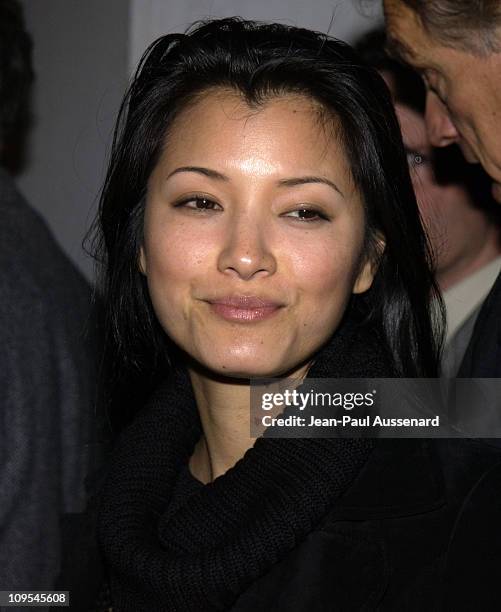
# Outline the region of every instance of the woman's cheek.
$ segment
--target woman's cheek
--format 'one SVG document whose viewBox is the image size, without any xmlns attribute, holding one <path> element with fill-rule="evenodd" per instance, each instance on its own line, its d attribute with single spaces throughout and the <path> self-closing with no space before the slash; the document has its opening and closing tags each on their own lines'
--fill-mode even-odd
<svg viewBox="0 0 501 612">
<path fill-rule="evenodd" d="M 290 258 L 291 262 L 290 267 L 294 275 L 307 294 L 313 298 L 319 296 L 323 297 L 348 290 L 354 279 L 354 271 L 357 263 L 355 258 L 353 249 L 348 247 L 345 241 L 332 239 L 327 241 L 313 238 L 303 249 L 289 250 L 293 254 Z M 352 236 L 353 241 L 358 241 L 358 237 Z M 358 248 L 355 254 L 358 255 Z"/>
</svg>

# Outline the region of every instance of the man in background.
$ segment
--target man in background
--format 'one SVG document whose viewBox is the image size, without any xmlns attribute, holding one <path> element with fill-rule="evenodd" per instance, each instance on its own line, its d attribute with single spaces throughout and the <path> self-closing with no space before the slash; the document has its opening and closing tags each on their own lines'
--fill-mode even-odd
<svg viewBox="0 0 501 612">
<path fill-rule="evenodd" d="M 94 395 L 94 352 L 85 328 L 90 326 L 91 291 L 88 285 L 60 249 L 43 221 L 18 192 L 11 174 L 22 166 L 24 136 L 29 119 L 29 96 L 32 79 L 31 40 L 25 29 L 21 8 L 16 0 L 0 0 L 0 501 L 0 590 L 45 590 L 53 588 L 61 563 L 62 515 L 81 511 L 84 506 L 83 480 L 88 468 L 86 454 Z"/>
<path fill-rule="evenodd" d="M 501 203 L 501 4 L 498 0 L 383 0 L 389 50 L 393 56 L 413 66 L 423 77 L 426 88 L 426 124 L 432 146 L 443 147 L 456 142 L 468 162 L 481 164 L 493 180 L 492 195 Z M 501 377 L 501 273 L 495 281 L 478 314 L 471 337 L 458 373 L 461 377 Z"/>
<path fill-rule="evenodd" d="M 427 132 L 424 118 L 426 93 L 423 81 L 413 69 L 392 59 L 385 51 L 385 34 L 383 30 L 375 30 L 364 36 L 356 46 L 364 61 L 379 71 L 390 88 L 401 127 L 403 140 L 407 153 L 411 175 L 421 215 L 433 248 L 436 280 L 443 294 L 447 318 L 446 342 L 442 360 L 442 375 L 450 378 L 456 376 L 471 336 L 480 309 L 501 269 L 501 207 L 492 199 L 489 179 L 480 166 L 468 164 L 455 144 L 439 149 L 432 147 Z"/>
<path fill-rule="evenodd" d="M 422 75 L 426 88 L 426 126 L 431 145 L 445 147 L 456 142 L 468 162 L 481 164 L 492 180 L 492 195 L 501 205 L 501 2 L 497 0 L 383 0 L 389 50 L 393 56 L 415 68 Z M 464 534 L 463 544 L 443 551 L 450 563 L 450 570 L 444 581 L 448 610 L 499 610 L 499 572 L 485 570 L 472 581 L 472 567 L 481 567 L 485 559 L 497 557 L 501 550 L 501 528 L 491 528 L 498 523 L 501 471 L 499 467 L 476 485 L 470 500 L 472 511 L 462 515 L 455 527 L 455 535 Z M 458 375 L 467 378 L 501 378 L 501 275 L 499 273 L 478 314 Z M 483 505 L 492 509 L 489 519 L 476 513 L 474 509 Z M 474 411 L 476 406 L 472 400 L 466 407 Z"/>
</svg>

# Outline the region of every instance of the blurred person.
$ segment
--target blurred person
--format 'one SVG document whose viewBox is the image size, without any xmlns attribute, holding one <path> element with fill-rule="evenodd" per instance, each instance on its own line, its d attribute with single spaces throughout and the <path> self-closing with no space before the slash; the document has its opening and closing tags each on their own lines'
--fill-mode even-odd
<svg viewBox="0 0 501 612">
<path fill-rule="evenodd" d="M 497 202 L 501 202 L 501 125 L 499 118 L 501 111 L 501 3 L 497 0 L 383 0 L 389 50 L 391 54 L 414 67 L 423 77 L 426 87 L 426 123 L 431 145 L 442 147 L 457 142 L 468 162 L 481 164 L 493 180 L 492 193 Z M 458 374 L 464 377 L 501 377 L 501 274 L 499 274 L 479 313 Z"/>
<path fill-rule="evenodd" d="M 457 374 L 481 307 L 501 269 L 501 238 L 500 233 L 501 211 L 490 193 L 490 180 L 479 166 L 468 164 L 455 144 L 442 149 L 434 149 L 429 140 L 425 123 L 425 88 L 422 80 L 413 69 L 391 58 L 385 50 L 386 37 L 383 30 L 376 30 L 367 34 L 357 43 L 356 48 L 366 62 L 380 72 L 390 88 L 401 128 L 419 208 L 432 245 L 435 263 L 435 274 L 444 298 L 447 314 L 447 327 L 446 342 L 442 359 L 442 374 L 451 378 Z"/>
<path fill-rule="evenodd" d="M 56 243 L 45 223 L 18 191 L 10 172 L 22 168 L 24 134 L 29 123 L 29 97 L 33 77 L 31 40 L 25 28 L 20 4 L 15 0 L 0 0 L 0 381 L 0 576 L 0 590 L 46 590 L 52 588 L 61 563 L 62 533 L 71 526 L 70 514 L 81 511 L 84 504 L 84 476 L 87 471 L 86 448 L 94 395 L 94 355 L 92 342 L 85 332 L 86 326 L 90 327 L 91 293 L 90 288 Z"/>
</svg>

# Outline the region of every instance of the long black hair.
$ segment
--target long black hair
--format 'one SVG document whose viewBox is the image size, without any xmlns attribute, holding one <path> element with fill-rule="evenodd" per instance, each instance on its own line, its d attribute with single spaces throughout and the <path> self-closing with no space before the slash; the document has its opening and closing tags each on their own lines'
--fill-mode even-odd
<svg viewBox="0 0 501 612">
<path fill-rule="evenodd" d="M 109 169 L 103 189 L 97 223 L 99 235 L 98 250 L 103 267 L 103 288 L 105 307 L 105 340 L 104 367 L 105 387 L 113 409 L 127 418 L 127 408 L 144 400 L 144 395 L 169 366 L 168 356 L 173 350 L 153 311 L 144 277 L 138 268 L 138 254 L 142 242 L 143 220 L 147 182 L 164 145 L 168 147 L 168 130 L 178 113 L 199 95 L 218 87 L 230 88 L 238 92 L 252 106 L 259 105 L 276 96 L 298 93 L 314 99 L 339 126 L 354 180 L 362 196 L 365 208 L 367 253 L 379 267 L 371 289 L 362 297 L 368 320 L 382 327 L 399 373 L 405 376 L 436 376 L 438 356 L 434 333 L 433 301 L 440 304 L 429 265 L 427 241 L 422 229 L 399 129 L 388 90 L 383 80 L 373 69 L 366 67 L 348 45 L 319 33 L 278 24 L 264 24 L 232 18 L 197 23 L 186 34 L 169 34 L 155 41 L 145 53 L 122 105 L 115 133 Z M 381 249 L 381 236 L 385 241 L 385 249 Z"/>
</svg>

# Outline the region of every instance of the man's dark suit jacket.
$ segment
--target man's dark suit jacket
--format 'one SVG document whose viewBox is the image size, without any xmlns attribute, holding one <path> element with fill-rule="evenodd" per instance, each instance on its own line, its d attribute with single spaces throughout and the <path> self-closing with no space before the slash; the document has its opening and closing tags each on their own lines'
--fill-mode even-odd
<svg viewBox="0 0 501 612">
<path fill-rule="evenodd" d="M 501 272 L 495 282 L 480 311 L 474 328 L 473 333 L 458 373 L 460 378 L 501 378 Z"/>
</svg>

